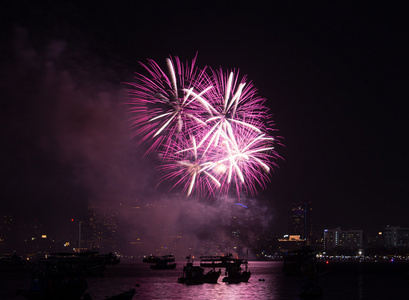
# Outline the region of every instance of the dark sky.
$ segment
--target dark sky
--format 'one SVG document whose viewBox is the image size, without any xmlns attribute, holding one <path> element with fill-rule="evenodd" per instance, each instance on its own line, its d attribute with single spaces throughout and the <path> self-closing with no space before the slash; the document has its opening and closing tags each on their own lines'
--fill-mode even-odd
<svg viewBox="0 0 409 300">
<path fill-rule="evenodd" d="M 3 1 L 0 5 L 1 32 L 0 47 L 1 135 L 3 140 L 1 151 L 2 181 L 0 195 L 3 210 L 40 216 L 55 224 L 69 215 L 79 216 L 88 204 L 128 203 L 140 199 L 160 198 L 154 188 L 156 176 L 152 167 L 154 160 L 148 157 L 140 158 L 143 152 L 130 142 L 125 123 L 124 103 L 126 96 L 126 82 L 132 80 L 132 72 L 142 71 L 137 62 L 150 58 L 163 65 L 170 54 L 189 61 L 198 52 L 198 66 L 237 68 L 251 79 L 268 106 L 286 146 L 276 150 L 284 157 L 266 190 L 260 192 L 257 202 L 260 207 L 268 207 L 271 232 L 284 233 L 287 227 L 287 213 L 292 202 L 313 201 L 314 227 L 320 230 L 327 226 L 360 227 L 371 232 L 381 230 L 386 224 L 409 227 L 407 121 L 408 105 L 407 22 L 404 8 L 398 5 L 367 3 L 314 4 L 303 2 L 273 2 L 267 6 L 250 3 L 211 1 L 198 2 L 162 1 L 118 1 L 109 3 L 90 1 L 63 3 L 56 1 Z"/>
</svg>

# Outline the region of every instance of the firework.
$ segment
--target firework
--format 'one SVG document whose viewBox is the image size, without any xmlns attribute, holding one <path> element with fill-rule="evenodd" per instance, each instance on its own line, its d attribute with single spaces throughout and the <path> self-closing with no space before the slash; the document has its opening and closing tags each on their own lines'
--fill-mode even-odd
<svg viewBox="0 0 409 300">
<path fill-rule="evenodd" d="M 213 194 L 216 189 L 221 187 L 221 184 L 217 177 L 217 171 L 215 162 L 211 160 L 216 158 L 216 154 L 209 151 L 204 152 L 202 148 L 198 148 L 197 145 L 196 138 L 191 135 L 190 140 L 183 140 L 176 143 L 169 144 L 166 158 L 160 170 L 164 173 L 162 180 L 176 180 L 174 186 L 181 186 L 183 191 L 189 196 L 192 192 L 194 186 L 198 192 L 204 195 Z"/>
<path fill-rule="evenodd" d="M 195 66 L 196 56 L 191 63 L 183 63 L 177 57 L 167 59 L 167 70 L 163 71 L 156 62 L 149 60 L 148 65 L 142 64 L 149 76 L 136 74 L 136 83 L 131 83 L 129 99 L 131 117 L 130 125 L 133 136 L 139 138 L 139 143 L 149 142 L 148 152 L 157 150 L 162 158 L 160 169 L 163 174 L 161 181 L 173 181 L 173 187 L 180 187 L 188 196 L 195 192 L 201 195 L 227 194 L 232 189 L 239 195 L 243 192 L 256 195 L 258 187 L 264 188 L 269 180 L 270 169 L 277 164 L 273 161 L 280 157 L 275 150 L 276 140 L 272 135 L 271 117 L 264 105 L 265 100 L 257 95 L 257 91 L 252 83 L 246 81 L 246 77 L 241 78 L 236 70 L 225 72 L 221 69 L 214 71 L 207 67 L 200 69 Z"/>
<path fill-rule="evenodd" d="M 205 86 L 204 83 L 209 82 L 207 75 L 204 71 L 195 67 L 195 57 L 190 64 L 184 64 L 176 57 L 175 62 L 170 58 L 167 59 L 167 71 L 163 71 L 157 63 L 150 59 L 147 65 L 140 63 L 150 76 L 140 74 L 136 74 L 136 83 L 129 83 L 133 88 L 129 90 L 129 102 L 131 105 L 129 111 L 131 115 L 130 122 L 131 131 L 134 137 L 138 136 L 139 143 L 147 141 L 151 143 L 148 152 L 158 149 L 161 145 L 166 144 L 176 135 L 182 132 L 186 135 L 195 130 L 197 126 L 206 126 L 205 121 L 202 116 L 203 112 L 207 104 L 203 96 L 213 86 Z"/>
</svg>

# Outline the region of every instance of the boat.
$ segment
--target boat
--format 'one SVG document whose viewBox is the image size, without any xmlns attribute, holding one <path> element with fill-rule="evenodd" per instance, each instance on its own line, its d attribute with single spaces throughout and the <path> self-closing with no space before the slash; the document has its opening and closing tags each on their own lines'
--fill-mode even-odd
<svg viewBox="0 0 409 300">
<path fill-rule="evenodd" d="M 74 276 L 93 277 L 102 276 L 105 270 L 105 258 L 99 256 L 97 252 L 88 251 L 81 253 L 54 253 L 49 255 L 44 263 L 54 265 L 57 270 L 61 273 L 63 273 L 67 276 Z"/>
<path fill-rule="evenodd" d="M 174 255 L 154 256 L 150 255 L 152 256 L 146 257 L 143 260 L 144 263 L 150 263 L 153 265 L 149 266 L 153 269 L 159 270 L 170 269 L 175 269 L 177 264 L 175 263 L 175 259 Z"/>
<path fill-rule="evenodd" d="M 148 256 L 145 256 L 143 259 L 143 263 L 158 263 L 163 261 L 168 262 L 174 262 L 175 260 L 175 259 L 174 255 L 170 254 L 171 255 L 156 256 L 152 255 Z"/>
<path fill-rule="evenodd" d="M 223 282 L 232 283 L 248 282 L 251 275 L 251 272 L 247 270 L 248 262 L 247 260 L 239 258 L 234 258 L 230 252 L 229 254 L 222 256 L 200 256 L 201 260 L 200 265 L 201 267 L 222 268 L 226 268 L 226 272 L 225 272 L 227 276 L 223 278 Z M 242 270 L 242 265 L 245 265 L 245 270 Z"/>
<path fill-rule="evenodd" d="M 161 256 L 161 260 L 168 262 L 175 262 L 175 258 L 174 255 L 163 255 L 165 256 Z"/>
<path fill-rule="evenodd" d="M 215 256 L 211 255 L 209 256 L 203 255 L 199 258 L 201 259 L 200 264 L 201 267 L 222 268 L 230 268 L 228 267 L 238 264 L 236 263 L 243 264 L 247 264 L 247 260 L 239 258 L 234 258 L 232 254 L 230 253 L 222 256 Z"/>
<path fill-rule="evenodd" d="M 248 263 L 247 260 L 239 259 L 235 259 L 233 263 L 232 263 L 226 268 L 226 272 L 227 276 L 223 278 L 223 282 L 231 283 L 235 283 L 248 282 L 249 278 L 250 278 L 251 274 L 247 267 Z M 242 264 L 245 265 L 245 269 L 243 270 L 241 266 Z"/>
<path fill-rule="evenodd" d="M 165 255 L 163 256 L 157 257 L 154 259 L 155 263 L 150 266 L 152 269 L 159 270 L 171 269 L 175 269 L 177 264 L 175 262 L 175 257 L 172 255 Z"/>
<path fill-rule="evenodd" d="M 160 256 L 157 256 L 152 255 L 148 256 L 145 256 L 143 259 L 143 263 L 156 263 L 160 261 Z"/>
<path fill-rule="evenodd" d="M 183 276 L 178 278 L 178 283 L 181 283 L 189 285 L 209 283 L 212 284 L 216 284 L 221 273 L 221 270 L 216 271 L 213 267 L 209 272 L 205 273 L 205 269 L 202 267 L 193 265 L 193 260 L 190 259 L 189 255 L 187 264 L 183 268 Z"/>
<path fill-rule="evenodd" d="M 200 264 L 201 267 L 218 268 L 227 268 L 231 265 L 235 263 L 236 259 L 234 258 L 233 258 L 232 254 L 228 254 L 224 256 L 218 256 L 208 255 L 210 256 L 203 255 L 199 258 L 201 259 Z"/>
</svg>

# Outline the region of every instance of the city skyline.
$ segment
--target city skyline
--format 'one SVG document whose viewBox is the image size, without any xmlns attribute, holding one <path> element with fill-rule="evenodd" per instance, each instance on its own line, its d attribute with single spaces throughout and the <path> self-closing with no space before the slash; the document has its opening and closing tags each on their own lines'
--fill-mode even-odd
<svg viewBox="0 0 409 300">
<path fill-rule="evenodd" d="M 229 217 L 224 226 L 219 226 L 217 234 L 199 239 L 194 238 L 195 229 L 184 228 L 181 220 L 175 222 L 168 220 L 158 223 L 155 228 L 150 228 L 149 218 L 141 219 L 142 215 L 156 217 L 158 213 L 153 213 L 161 204 L 147 204 L 142 207 L 104 207 L 88 206 L 85 219 L 65 219 L 66 226 L 64 232 L 57 232 L 51 228 L 47 228 L 39 219 L 18 219 L 11 215 L 1 215 L 0 224 L 0 253 L 16 253 L 27 257 L 44 255 L 48 253 L 96 251 L 102 253 L 111 252 L 130 257 L 139 257 L 150 254 L 162 255 L 171 253 L 182 259 L 188 253 L 196 255 L 219 255 L 228 252 L 250 255 L 253 259 L 301 248 L 303 246 L 308 246 L 317 251 L 328 254 L 334 251 L 347 251 L 344 253 L 353 253 L 358 249 L 362 252 L 368 248 L 370 253 L 384 249 L 395 251 L 409 247 L 409 229 L 396 224 L 392 226 L 386 225 L 381 228 L 374 228 L 375 234 L 369 234 L 360 228 L 347 228 L 341 225 L 333 228 L 329 227 L 308 233 L 313 223 L 304 228 L 297 220 L 304 220 L 305 216 L 300 215 L 312 213 L 311 204 L 297 203 L 290 209 L 288 216 L 288 230 L 281 235 L 272 235 L 258 224 L 254 215 L 247 215 L 243 220 L 237 212 Z M 131 226 L 121 218 L 121 209 L 127 210 L 130 218 L 139 219 L 136 226 Z M 166 205 L 161 208 L 166 210 Z M 304 237 L 306 231 L 308 236 Z M 299 207 L 303 208 L 298 212 Z"/>
<path fill-rule="evenodd" d="M 204 212 L 207 219 L 199 218 L 202 228 L 208 223 L 224 226 L 224 213 L 240 209 L 259 215 L 259 222 L 273 234 L 284 232 L 288 222 L 287 214 L 293 202 L 310 201 L 314 204 L 314 227 L 361 227 L 367 232 L 389 225 L 409 226 L 406 213 L 409 209 L 407 175 L 408 160 L 405 141 L 407 124 L 407 54 L 405 18 L 400 7 L 357 4 L 275 4 L 271 7 L 210 2 L 206 4 L 177 4 L 160 1 L 145 3 L 126 2 L 125 6 L 108 6 L 104 4 L 57 4 L 50 1 L 40 3 L 5 1 L 0 6 L 3 25 L 1 41 L 0 88 L 2 92 L 1 131 L 4 142 L 1 154 L 4 175 L 1 192 L 2 210 L 11 214 L 40 219 L 56 230 L 64 230 L 63 220 L 83 217 L 89 205 L 111 206 L 120 203 L 131 205 L 140 202 L 172 203 L 173 219 L 182 218 L 184 210 L 192 209 L 186 217 L 192 222 Z M 151 58 L 166 67 L 165 58 L 175 54 L 183 60 L 190 60 L 197 54 L 197 64 L 229 69 L 238 68 L 252 80 L 269 108 L 285 146 L 277 150 L 284 159 L 272 174 L 270 183 L 254 197 L 214 199 L 184 199 L 178 190 L 161 183 L 155 170 L 159 157 L 144 155 L 145 151 L 136 147 L 126 127 L 126 82 L 131 82 L 134 72 L 141 72 L 138 62 Z M 197 239 L 212 233 L 197 227 Z M 162 211 L 154 214 L 159 217 L 166 216 Z M 133 219 L 128 224 L 139 225 Z"/>
</svg>

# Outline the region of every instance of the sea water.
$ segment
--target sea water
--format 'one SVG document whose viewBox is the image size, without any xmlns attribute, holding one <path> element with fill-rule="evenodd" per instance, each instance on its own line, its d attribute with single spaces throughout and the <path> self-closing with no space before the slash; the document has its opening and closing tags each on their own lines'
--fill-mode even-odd
<svg viewBox="0 0 409 300">
<path fill-rule="evenodd" d="M 287 276 L 282 271 L 282 262 L 276 261 L 249 261 L 248 268 L 252 274 L 248 283 L 230 284 L 222 282 L 223 272 L 217 284 L 186 285 L 178 283 L 177 279 L 182 276 L 182 269 L 186 262 L 179 262 L 175 270 L 151 270 L 149 264 L 139 263 L 122 263 L 112 266 L 107 266 L 103 277 L 87 278 L 88 286 L 87 292 L 93 300 L 105 299 L 135 287 L 136 292 L 133 299 L 182 299 L 209 300 L 218 299 L 263 299 L 272 300 L 300 299 L 299 294 L 304 280 L 303 276 Z M 319 267 L 318 284 L 323 288 L 323 299 L 337 299 L 341 300 L 358 299 L 403 299 L 409 299 L 409 264 L 330 263 Z M 28 272 L 2 270 L 0 280 L 0 299 L 24 299 L 15 293 L 17 289 L 29 289 L 30 281 Z"/>
</svg>

